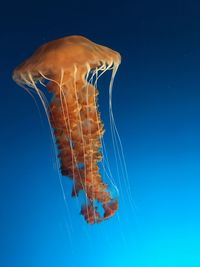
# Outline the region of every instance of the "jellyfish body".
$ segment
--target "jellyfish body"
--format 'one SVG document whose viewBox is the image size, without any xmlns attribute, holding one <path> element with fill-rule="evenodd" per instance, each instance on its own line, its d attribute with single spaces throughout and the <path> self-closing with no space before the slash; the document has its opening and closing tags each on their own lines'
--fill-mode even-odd
<svg viewBox="0 0 200 267">
<path fill-rule="evenodd" d="M 81 212 L 87 222 L 91 224 L 100 222 L 112 216 L 118 210 L 118 200 L 112 196 L 108 189 L 108 185 L 102 180 L 98 163 L 102 160 L 101 145 L 101 139 L 104 133 L 104 129 L 97 106 L 97 99 L 98 91 L 95 85 L 91 81 L 94 74 L 98 77 L 98 73 L 103 74 L 106 70 L 112 69 L 116 72 L 121 60 L 120 54 L 106 47 L 96 44 L 81 36 L 70 36 L 53 41 L 43 45 L 29 58 L 15 69 L 13 73 L 13 79 L 21 86 L 28 86 L 36 90 L 40 97 L 49 115 L 49 120 L 53 129 L 59 154 L 61 170 L 62 175 L 70 177 L 73 181 L 73 185 L 72 196 L 78 196 L 79 191 L 84 191 L 87 199 L 86 204 L 82 205 Z M 46 86 L 49 92 L 53 93 L 53 97 L 50 104 L 47 106 L 41 92 L 36 85 L 39 82 Z M 103 210 L 103 214 L 99 213 L 97 203 L 102 205 Z M 48 82 L 44 84 L 45 79 Z"/>
</svg>

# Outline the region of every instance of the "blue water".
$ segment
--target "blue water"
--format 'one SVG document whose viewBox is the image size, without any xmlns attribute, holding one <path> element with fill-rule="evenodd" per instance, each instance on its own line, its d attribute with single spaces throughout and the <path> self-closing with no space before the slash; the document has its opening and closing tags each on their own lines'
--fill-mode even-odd
<svg viewBox="0 0 200 267">
<path fill-rule="evenodd" d="M 176 0 L 172 1 L 114 1 L 85 1 L 25 2 L 5 3 L 1 6 L 0 27 L 1 31 L 0 54 L 0 118 L 1 122 L 0 135 L 0 260 L 0 267 L 62 267 L 66 266 L 97 267 L 169 267 L 200 266 L 200 114 L 200 23 L 199 18 L 200 6 L 197 1 Z M 39 112 L 32 98 L 12 81 L 11 76 L 12 70 L 43 43 L 63 36 L 81 34 L 98 43 L 113 48 L 122 54 L 122 63 L 117 74 L 113 90 L 113 110 L 122 141 L 129 175 L 130 189 L 134 199 L 134 211 L 127 197 L 127 188 L 123 178 L 119 197 L 120 209 L 116 216 L 99 225 L 88 226 L 79 213 L 80 207 L 75 199 L 71 198 L 71 182 L 64 177 L 63 182 L 67 199 L 67 209 L 64 202 L 55 165 L 55 155 L 52 148 L 52 142 L 45 114 L 38 99 Z M 111 140 L 109 134 L 107 75 L 101 83 L 99 102 L 102 117 L 107 131 L 105 136 L 110 162 L 116 182 L 119 184 Z"/>
</svg>

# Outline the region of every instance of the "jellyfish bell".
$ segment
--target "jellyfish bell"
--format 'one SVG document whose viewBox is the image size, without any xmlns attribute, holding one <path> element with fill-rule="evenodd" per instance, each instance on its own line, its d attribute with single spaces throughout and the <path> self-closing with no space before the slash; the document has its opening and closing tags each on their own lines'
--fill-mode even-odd
<svg viewBox="0 0 200 267">
<path fill-rule="evenodd" d="M 71 37 L 66 37 L 53 41 L 44 44 L 35 51 L 35 53 L 16 68 L 13 73 L 13 79 L 17 82 L 27 83 L 25 82 L 29 80 L 29 75 L 31 75 L 33 80 L 36 82 L 40 79 L 43 78 L 41 74 L 50 78 L 53 78 L 61 73 L 62 68 L 65 72 L 73 75 L 75 65 L 77 69 L 77 75 L 85 75 L 89 70 L 99 68 L 103 66 L 118 66 L 121 61 L 121 57 L 119 53 L 101 45 L 98 45 L 84 37 L 80 36 L 69 36 Z"/>
<path fill-rule="evenodd" d="M 51 125 L 54 131 L 57 147 L 59 151 L 60 166 L 62 175 L 70 177 L 73 181 L 73 186 L 72 195 L 77 197 L 80 191 L 84 191 L 86 196 L 86 203 L 82 205 L 81 212 L 87 222 L 91 224 L 100 222 L 113 216 L 118 208 L 118 199 L 113 197 L 109 191 L 108 186 L 102 179 L 100 172 L 99 162 L 101 162 L 103 156 L 101 151 L 104 129 L 97 106 L 97 99 L 98 91 L 96 87 L 98 78 L 107 70 L 113 70 L 112 80 L 121 61 L 121 57 L 119 53 L 107 47 L 95 43 L 82 36 L 69 36 L 44 44 L 35 51 L 32 56 L 27 59 L 14 70 L 13 74 L 13 78 L 16 83 L 22 86 L 27 86 L 33 88 L 38 94 L 43 104 Z M 42 93 L 36 84 L 39 82 L 55 95 L 49 104 L 47 104 Z M 98 211 L 98 207 L 97 203 L 102 206 L 104 213 L 102 214 Z M 93 77 L 96 77 L 94 82 Z"/>
</svg>

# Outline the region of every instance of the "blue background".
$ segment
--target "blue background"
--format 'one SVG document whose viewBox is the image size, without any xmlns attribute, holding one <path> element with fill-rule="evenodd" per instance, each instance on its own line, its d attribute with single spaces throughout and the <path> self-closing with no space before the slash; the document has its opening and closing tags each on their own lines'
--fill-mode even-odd
<svg viewBox="0 0 200 267">
<path fill-rule="evenodd" d="M 200 114 L 200 6 L 198 1 L 144 1 L 74 1 L 15 1 L 1 4 L 0 27 L 1 36 L 0 47 L 0 172 L 0 267 L 62 267 L 67 266 L 100 267 L 169 267 L 200 266 Z M 73 34 L 81 34 L 96 42 L 112 48 L 120 52 L 122 56 L 122 63 L 116 77 L 113 92 L 113 110 L 124 148 L 130 183 L 135 205 L 133 212 L 127 198 L 126 185 L 123 180 L 119 198 L 120 208 L 118 215 L 101 224 L 92 226 L 86 224 L 80 214 L 76 200 L 71 199 L 71 181 L 63 179 L 67 200 L 67 210 L 64 203 L 55 164 L 55 155 L 52 148 L 52 142 L 46 118 L 38 98 L 40 113 L 31 97 L 11 80 L 12 70 L 44 42 Z M 107 82 L 107 77 L 101 84 L 99 101 L 101 113 L 106 129 L 109 129 Z M 114 159 L 111 149 L 109 134 L 105 137 L 114 176 L 116 172 Z"/>
</svg>

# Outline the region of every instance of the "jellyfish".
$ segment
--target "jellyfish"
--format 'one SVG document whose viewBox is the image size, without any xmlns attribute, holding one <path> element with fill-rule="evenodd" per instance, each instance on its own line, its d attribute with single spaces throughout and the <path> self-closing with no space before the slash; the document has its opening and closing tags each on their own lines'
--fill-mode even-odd
<svg viewBox="0 0 200 267">
<path fill-rule="evenodd" d="M 113 196 L 108 188 L 108 184 L 103 181 L 100 171 L 99 163 L 102 159 L 101 142 L 105 130 L 99 113 L 97 102 L 98 90 L 96 85 L 99 77 L 108 70 L 112 70 L 112 74 L 110 92 L 113 80 L 121 61 L 121 57 L 119 53 L 107 47 L 97 44 L 82 36 L 67 36 L 44 44 L 40 47 L 26 60 L 13 70 L 13 78 L 16 83 L 26 89 L 35 91 L 39 96 L 45 108 L 51 127 L 53 130 L 59 158 L 61 174 L 70 178 L 73 182 L 72 196 L 77 197 L 80 191 L 84 191 L 87 201 L 82 206 L 80 211 L 87 223 L 92 224 L 99 223 L 109 218 L 115 214 L 118 209 L 118 198 Z M 42 90 L 40 90 L 38 84 L 43 84 L 52 95 L 50 104 L 46 99 Z M 103 212 L 98 209 L 100 204 Z M 96 77 L 95 82 L 92 81 L 94 76 Z"/>
</svg>

